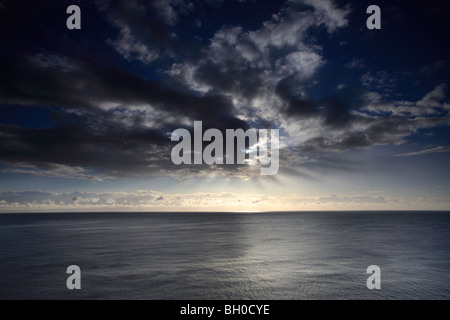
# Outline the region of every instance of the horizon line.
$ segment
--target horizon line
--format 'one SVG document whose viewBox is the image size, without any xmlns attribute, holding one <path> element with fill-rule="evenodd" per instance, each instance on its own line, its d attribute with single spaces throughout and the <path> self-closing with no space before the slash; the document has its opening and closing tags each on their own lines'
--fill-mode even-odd
<svg viewBox="0 0 450 320">
<path fill-rule="evenodd" d="M 329 213 L 362 212 L 449 212 L 450 214 L 450 209 L 381 209 L 377 210 L 359 209 L 349 209 L 347 210 L 338 209 L 334 210 L 278 210 L 256 211 L 247 211 L 243 210 L 235 211 L 205 211 L 201 210 L 183 211 L 171 211 L 167 210 L 161 211 L 123 211 L 119 210 L 115 211 L 72 211 L 68 210 L 62 211 L 20 211 L 4 212 L 0 212 L 0 215 L 15 214 L 27 214 L 52 213 L 50 214 L 78 213 L 82 214 L 87 213 L 152 213 L 221 213 L 225 214 L 236 213 L 246 213 L 250 214 L 263 213 Z"/>
</svg>

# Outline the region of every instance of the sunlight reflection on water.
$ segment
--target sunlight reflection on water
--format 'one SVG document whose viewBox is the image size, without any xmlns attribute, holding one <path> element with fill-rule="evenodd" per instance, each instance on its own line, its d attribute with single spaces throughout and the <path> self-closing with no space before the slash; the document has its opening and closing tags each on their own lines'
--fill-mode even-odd
<svg viewBox="0 0 450 320">
<path fill-rule="evenodd" d="M 77 298 L 96 299 L 419 299 L 449 299 L 450 241 L 450 213 L 365 212 L 327 213 L 262 213 L 252 214 L 230 213 L 111 213 L 0 215 L 0 255 L 2 263 L 0 268 L 0 297 L 14 299 L 34 298 L 53 299 Z M 77 292 L 70 291 L 65 287 L 67 265 L 78 264 L 82 271 L 82 289 Z M 373 264 L 379 265 L 382 271 L 382 290 L 367 290 L 366 285 L 366 267 Z"/>
</svg>

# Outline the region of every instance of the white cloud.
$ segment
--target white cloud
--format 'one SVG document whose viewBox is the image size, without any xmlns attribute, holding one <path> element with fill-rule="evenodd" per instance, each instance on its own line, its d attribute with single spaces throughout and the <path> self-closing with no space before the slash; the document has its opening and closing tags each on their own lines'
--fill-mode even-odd
<svg viewBox="0 0 450 320">
<path fill-rule="evenodd" d="M 207 48 L 203 57 L 195 62 L 175 62 L 168 73 L 175 79 L 192 90 L 204 94 L 210 91 L 217 91 L 229 97 L 235 107 L 236 117 L 250 122 L 256 119 L 263 119 L 283 126 L 287 124 L 280 116 L 281 102 L 275 91 L 280 81 L 284 78 L 291 76 L 295 79 L 305 81 L 316 74 L 317 70 L 327 62 L 323 59 L 320 45 L 314 45 L 306 41 L 307 33 L 310 29 L 325 25 L 330 33 L 347 25 L 346 17 L 350 10 L 346 8 L 340 9 L 335 6 L 332 1 L 324 0 L 319 2 L 313 1 L 287 1 L 278 14 L 273 15 L 271 19 L 264 22 L 259 29 L 246 31 L 240 26 L 225 26 L 216 32 Z M 298 94 L 302 94 L 303 86 L 299 84 L 296 89 Z M 274 62 L 273 56 L 278 57 Z"/>
<path fill-rule="evenodd" d="M 402 154 L 394 155 L 395 157 L 399 157 L 416 156 L 425 154 L 436 153 L 450 152 L 450 146 L 439 146 L 439 147 L 423 150 L 415 152 L 407 153 Z"/>
<path fill-rule="evenodd" d="M 446 98 L 447 85 L 445 84 L 439 84 L 434 90 L 430 92 L 421 100 L 417 102 L 418 107 L 419 106 L 428 107 L 441 107 L 442 105 L 442 100 Z"/>
<path fill-rule="evenodd" d="M 368 72 L 361 76 L 361 83 L 365 86 L 369 88 L 373 88 L 382 92 L 388 93 L 389 94 L 393 92 L 397 83 L 397 79 L 392 73 L 382 70 L 383 71 L 378 71 L 374 73 L 372 72 Z"/>
<path fill-rule="evenodd" d="M 410 101 L 397 101 L 383 102 L 381 96 L 377 94 L 369 95 L 371 102 L 362 109 L 377 113 L 391 113 L 392 115 L 406 118 L 411 117 L 420 117 L 438 115 L 442 115 L 442 111 L 438 108 L 444 108 L 445 110 L 447 104 L 443 102 L 446 96 L 446 91 L 447 87 L 446 84 L 441 84 L 428 93 L 420 100 L 416 102 Z M 443 118 L 444 121 L 449 119 Z"/>
<path fill-rule="evenodd" d="M 345 18 L 349 11 L 348 9 L 339 9 L 334 6 L 332 1 L 324 0 L 319 2 L 313 1 L 301 1 L 311 6 L 313 10 L 307 10 L 296 7 L 297 1 L 288 2 L 278 14 L 273 15 L 272 19 L 263 23 L 260 29 L 249 31 L 244 31 L 241 26 L 224 27 L 215 33 L 208 48 L 206 57 L 194 66 L 181 68 L 179 63 L 174 64 L 172 72 L 183 77 L 182 70 L 190 70 L 184 80 L 192 87 L 198 87 L 199 79 L 194 79 L 189 75 L 205 63 L 212 62 L 219 70 L 231 67 L 245 69 L 252 68 L 259 69 L 275 83 L 279 78 L 280 74 L 285 75 L 287 70 L 293 68 L 292 72 L 304 73 L 308 76 L 312 75 L 318 66 L 322 64 L 320 52 L 321 46 L 305 45 L 306 32 L 311 28 L 325 23 L 331 32 L 337 28 L 346 26 L 347 22 Z M 290 47 L 284 56 L 280 57 L 276 63 L 272 63 L 272 49 Z"/>
<path fill-rule="evenodd" d="M 334 4 L 332 0 L 297 0 L 297 1 L 305 3 L 314 7 L 315 11 L 319 18 L 321 23 L 325 24 L 330 32 L 334 31 L 338 28 L 343 27 L 347 25 L 348 21 L 346 17 L 350 12 L 349 6 L 342 8 L 337 8 Z"/>
<path fill-rule="evenodd" d="M 132 60 L 136 59 L 140 61 L 145 64 L 149 64 L 154 60 L 158 58 L 158 53 L 150 48 L 145 44 L 135 38 L 132 34 L 131 30 L 126 26 L 122 26 L 119 37 L 116 41 L 108 40 L 106 41 L 113 46 L 119 54 L 121 54 L 124 58 L 128 60 Z"/>
<path fill-rule="evenodd" d="M 164 20 L 168 25 L 172 26 L 176 24 L 178 20 L 178 17 L 173 7 L 172 6 L 173 0 L 155 0 L 151 3 L 157 10 L 159 14 Z"/>
<path fill-rule="evenodd" d="M 365 67 L 365 64 L 363 60 L 362 59 L 354 58 L 353 60 L 345 64 L 344 63 L 344 67 L 348 68 L 349 69 L 361 69 Z"/>
<path fill-rule="evenodd" d="M 276 61 L 277 71 L 280 75 L 286 76 L 294 73 L 298 73 L 300 77 L 305 78 L 309 78 L 314 74 L 318 67 L 322 65 L 323 63 L 322 57 L 318 54 L 314 52 L 302 51 L 297 51 L 287 55 L 285 58 Z"/>
<path fill-rule="evenodd" d="M 193 3 L 188 1 L 182 0 L 152 0 L 151 3 L 158 13 L 158 14 L 163 20 L 167 25 L 172 26 L 176 25 L 179 21 L 179 16 L 188 13 L 194 9 Z"/>
<path fill-rule="evenodd" d="M 147 44 L 140 40 L 135 34 L 135 28 L 138 27 L 140 21 L 145 21 L 148 13 L 146 6 L 138 1 L 132 0 L 124 2 L 118 4 L 121 15 L 113 15 L 111 9 L 111 3 L 107 0 L 98 0 L 97 5 L 100 11 L 107 14 L 107 17 L 112 25 L 119 29 L 119 37 L 115 40 L 108 39 L 105 41 L 109 44 L 120 54 L 127 60 L 138 60 L 145 64 L 150 63 L 158 57 L 158 53 Z"/>
</svg>

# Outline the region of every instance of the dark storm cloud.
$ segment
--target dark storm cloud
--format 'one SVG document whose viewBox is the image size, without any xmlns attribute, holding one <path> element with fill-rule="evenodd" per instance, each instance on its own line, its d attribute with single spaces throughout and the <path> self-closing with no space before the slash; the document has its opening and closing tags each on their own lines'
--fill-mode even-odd
<svg viewBox="0 0 450 320">
<path fill-rule="evenodd" d="M 158 82 L 144 79 L 125 70 L 107 66 L 91 61 L 76 62 L 72 65 L 59 65 L 54 69 L 35 61 L 23 61 L 4 59 L 0 63 L 4 76 L 0 81 L 0 102 L 5 103 L 50 105 L 72 108 L 98 108 L 105 104 L 113 104 L 117 106 L 126 106 L 132 104 L 145 104 L 166 112 L 193 117 L 197 119 L 208 118 L 215 118 L 217 114 L 226 116 L 231 114 L 233 106 L 226 97 L 212 93 L 203 96 L 199 96 L 165 87 Z"/>
<path fill-rule="evenodd" d="M 320 115 L 319 103 L 311 99 L 303 98 L 296 96 L 294 87 L 297 85 L 297 81 L 293 80 L 294 76 L 290 76 L 283 79 L 277 84 L 276 93 L 284 102 L 284 106 L 281 110 L 288 116 L 299 117 L 304 118 L 315 117 Z"/>
<path fill-rule="evenodd" d="M 51 164 L 60 164 L 65 166 L 98 168 L 120 175 L 126 175 L 127 169 L 134 169 L 129 172 L 132 176 L 134 172 L 144 172 L 149 169 L 150 165 L 162 165 L 167 162 L 167 152 L 160 152 L 167 144 L 167 138 L 162 136 L 160 132 L 151 130 L 138 132 L 103 132 L 102 136 L 91 131 L 88 127 L 81 125 L 64 126 L 47 129 L 26 129 L 15 126 L 1 125 L 0 149 L 2 163 L 30 164 L 40 169 L 51 169 Z"/>
<path fill-rule="evenodd" d="M 365 104 L 364 97 L 367 92 L 359 88 L 349 88 L 337 89 L 334 94 L 320 99 L 315 99 L 311 97 L 302 97 L 297 94 L 298 87 L 304 85 L 293 77 L 286 77 L 278 83 L 276 90 L 277 96 L 282 100 L 283 104 L 281 110 L 286 117 L 295 118 L 302 120 L 312 118 L 318 118 L 323 119 L 322 123 L 325 128 L 333 129 L 338 128 L 345 128 L 351 125 L 355 118 L 351 110 L 356 110 Z"/>
<path fill-rule="evenodd" d="M 63 110 L 51 110 L 52 118 L 64 121 L 49 128 L 25 128 L 20 126 L 0 124 L 0 162 L 10 166 L 2 172 L 29 174 L 98 181 L 106 180 L 116 177 L 142 177 L 166 174 L 176 176 L 188 177 L 194 174 L 208 173 L 211 168 L 205 165 L 192 166 L 188 168 L 174 165 L 170 158 L 171 150 L 175 143 L 170 141 L 170 133 L 178 127 L 185 127 L 192 132 L 193 128 L 189 126 L 170 124 L 163 126 L 159 125 L 157 129 L 146 127 L 141 113 L 129 112 L 125 109 L 120 109 L 113 112 L 94 109 L 80 113 Z M 204 130 L 212 125 L 223 131 L 230 127 L 246 127 L 245 123 L 233 118 L 222 118 L 222 123 L 214 122 L 205 122 Z M 231 173 L 238 176 L 247 169 L 237 165 L 229 165 L 215 172 Z"/>
<path fill-rule="evenodd" d="M 174 173 L 185 170 L 184 175 L 204 170 L 205 166 L 179 167 L 172 164 L 170 157 L 171 147 L 175 144 L 170 141 L 170 133 L 177 128 L 184 127 L 192 131 L 193 120 L 202 120 L 205 128 L 217 128 L 223 132 L 229 128 L 249 128 L 249 124 L 235 116 L 233 104 L 228 97 L 215 90 L 200 95 L 182 86 L 175 87 L 156 80 L 148 80 L 125 69 L 101 63 L 95 60 L 88 54 L 77 51 L 75 55 L 65 56 L 50 52 L 35 54 L 24 51 L 19 55 L 2 54 L 0 61 L 1 76 L 0 81 L 0 103 L 14 106 L 18 112 L 22 106 L 38 105 L 49 109 L 53 125 L 49 128 L 28 128 L 15 125 L 2 124 L 0 130 L 0 162 L 13 166 L 4 172 L 29 173 L 41 175 L 62 176 L 66 173 L 71 178 L 103 179 L 108 176 L 141 176 Z M 164 1 L 141 4 L 135 1 L 125 2 L 98 1 L 98 5 L 120 31 L 118 40 L 110 43 L 128 59 L 133 56 L 141 58 L 150 57 L 154 48 L 175 47 L 167 28 L 177 22 L 176 16 L 171 16 L 172 5 L 188 12 L 181 1 L 164 2 Z M 93 168 L 98 174 L 89 175 L 81 168 Z M 228 166 L 218 171 L 236 170 L 235 166 Z M 165 6 L 167 10 L 157 11 Z M 70 172 L 69 168 L 79 168 Z"/>
</svg>

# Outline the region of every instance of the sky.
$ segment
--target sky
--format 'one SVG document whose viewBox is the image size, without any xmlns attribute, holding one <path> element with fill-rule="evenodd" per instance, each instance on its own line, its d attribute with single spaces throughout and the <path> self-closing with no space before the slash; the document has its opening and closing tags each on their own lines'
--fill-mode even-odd
<svg viewBox="0 0 450 320">
<path fill-rule="evenodd" d="M 448 40 L 450 25 L 448 1 L 431 0 L 424 2 L 398 1 L 291 0 L 281 1 L 237 0 L 178 0 L 14 1 L 0 0 L 0 212 L 71 211 L 271 211 L 298 210 L 450 210 L 450 117 L 450 46 Z M 194 121 L 202 121 L 203 129 L 217 129 L 225 135 L 226 129 L 279 129 L 279 171 L 273 175 L 260 175 L 261 164 L 173 164 L 171 151 L 178 142 L 170 139 L 174 130 L 184 128 L 193 134 Z M 369 29 L 366 24 L 369 5 L 378 5 L 381 13 L 381 29 Z M 73 12 L 65 12 L 71 4 L 80 7 L 80 29 L 69 29 L 66 24 Z"/>
</svg>

